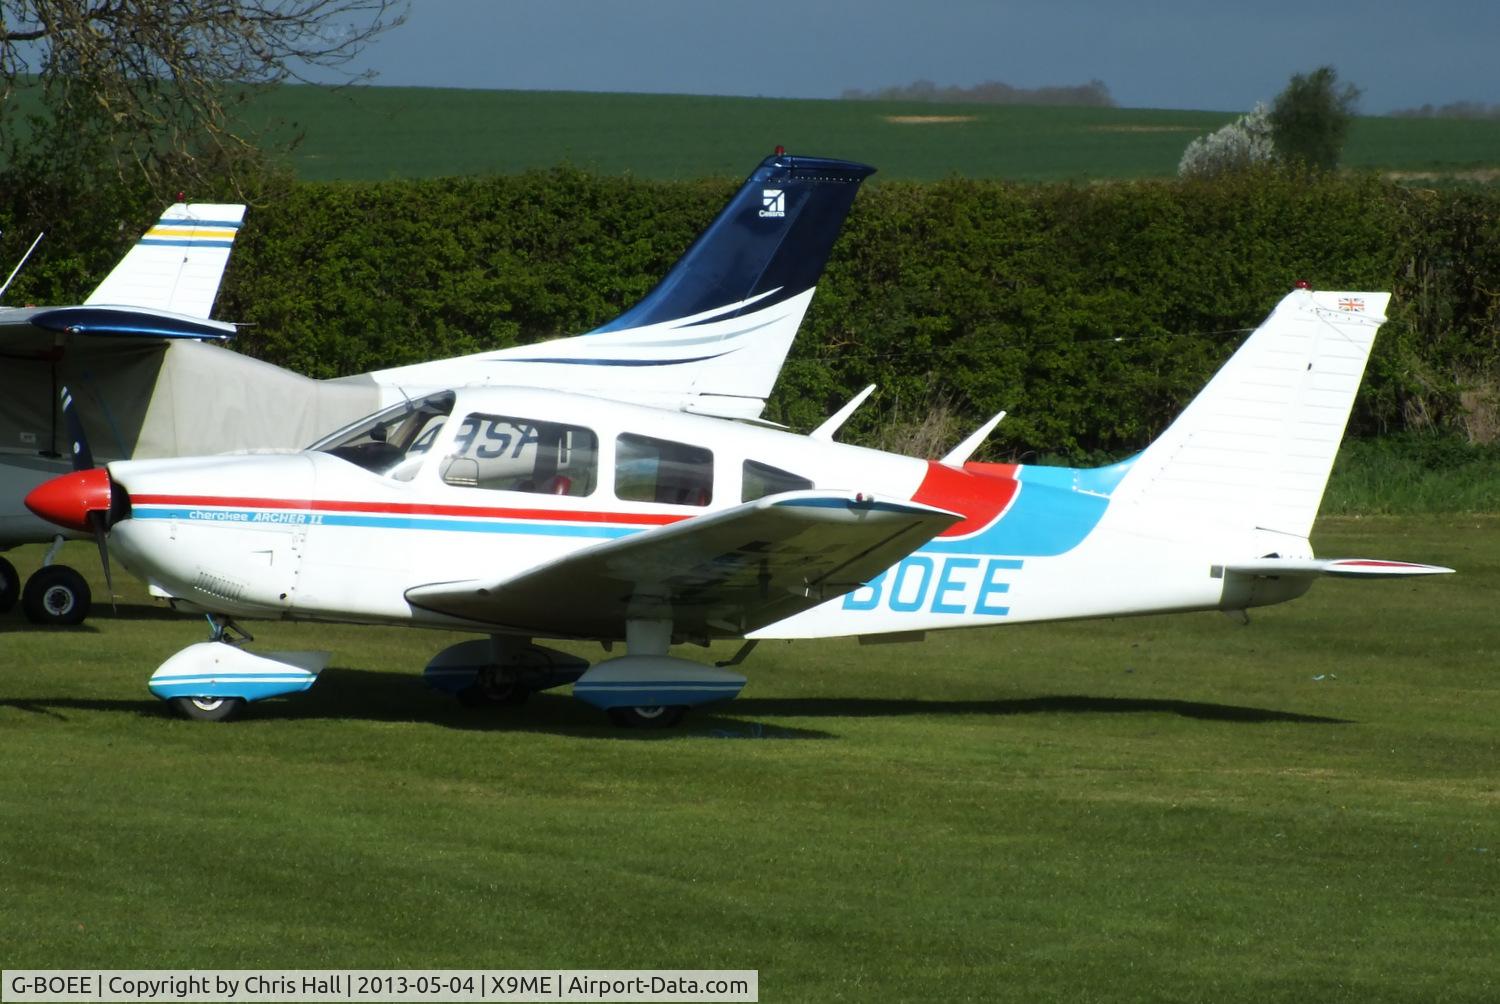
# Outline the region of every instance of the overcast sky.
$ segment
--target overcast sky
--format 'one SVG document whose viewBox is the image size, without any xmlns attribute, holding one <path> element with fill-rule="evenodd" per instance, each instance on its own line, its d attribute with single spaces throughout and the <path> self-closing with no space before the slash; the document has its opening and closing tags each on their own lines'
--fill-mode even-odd
<svg viewBox="0 0 1500 1004">
<path fill-rule="evenodd" d="M 1398 108 L 1471 100 L 1500 104 L 1500 0 L 1271 0 L 1226 4 L 1203 0 L 818 0 L 762 5 L 703 0 L 414 0 L 408 22 L 371 45 L 360 65 L 376 69 L 381 84 L 478 88 L 650 92 L 834 98 L 847 88 L 872 89 L 924 79 L 966 87 L 988 79 L 1025 87 L 1103 80 L 1120 106 L 1236 111 L 1274 97 L 1292 74 L 1328 64 L 1365 91 L 1361 111 L 1377 115 Z"/>
</svg>

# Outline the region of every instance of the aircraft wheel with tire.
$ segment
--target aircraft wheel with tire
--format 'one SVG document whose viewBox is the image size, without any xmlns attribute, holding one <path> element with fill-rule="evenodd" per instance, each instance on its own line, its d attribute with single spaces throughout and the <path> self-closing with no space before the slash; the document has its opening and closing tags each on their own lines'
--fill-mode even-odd
<svg viewBox="0 0 1500 1004">
<path fill-rule="evenodd" d="M 457 696 L 462 705 L 472 708 L 522 705 L 530 698 L 531 691 L 519 686 L 513 686 L 507 689 L 474 685 L 459 692 Z"/>
<path fill-rule="evenodd" d="M 460 703 L 467 707 L 519 706 L 527 702 L 532 692 L 518 682 L 514 675 L 502 676 L 492 669 L 480 672 L 475 683 L 457 694 Z"/>
<path fill-rule="evenodd" d="M 0 558 L 0 613 L 8 612 L 16 605 L 20 592 L 19 575 L 14 565 L 4 558 Z"/>
<path fill-rule="evenodd" d="M 631 728 L 658 729 L 667 728 L 678 723 L 683 717 L 688 709 L 684 706 L 660 706 L 649 706 L 616 707 L 608 710 L 611 721 L 617 726 Z"/>
<path fill-rule="evenodd" d="M 176 713 L 182 717 L 197 721 L 226 721 L 238 715 L 245 703 L 244 699 L 232 697 L 177 697 L 169 702 Z"/>
<path fill-rule="evenodd" d="M 27 580 L 22 595 L 22 603 L 25 614 L 33 623 L 55 626 L 68 626 L 80 624 L 87 616 L 91 608 L 91 592 L 87 583 L 79 573 L 67 566 L 51 565 L 38 570 Z"/>
</svg>

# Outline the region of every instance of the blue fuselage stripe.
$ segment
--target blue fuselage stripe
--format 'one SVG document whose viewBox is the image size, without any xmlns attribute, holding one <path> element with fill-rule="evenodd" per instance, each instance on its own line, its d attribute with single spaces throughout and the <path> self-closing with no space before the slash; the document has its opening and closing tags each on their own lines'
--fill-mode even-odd
<svg viewBox="0 0 1500 1004">
<path fill-rule="evenodd" d="M 614 539 L 638 532 L 637 528 L 559 523 L 521 522 L 479 519 L 474 520 L 328 513 L 274 513 L 275 519 L 255 519 L 260 510 L 237 510 L 229 511 L 180 508 L 158 509 L 137 508 L 132 515 L 137 519 L 165 520 L 265 528 L 289 525 L 305 526 L 312 525 L 360 527 L 381 529 L 510 534 Z"/>
</svg>

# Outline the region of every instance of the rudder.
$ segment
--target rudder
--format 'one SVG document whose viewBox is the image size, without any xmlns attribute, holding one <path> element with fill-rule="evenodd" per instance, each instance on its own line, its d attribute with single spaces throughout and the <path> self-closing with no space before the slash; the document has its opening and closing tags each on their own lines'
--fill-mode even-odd
<svg viewBox="0 0 1500 1004">
<path fill-rule="evenodd" d="M 1157 519 L 1186 518 L 1212 513 L 1215 521 L 1306 540 L 1315 517 L 1378 329 L 1384 321 L 1389 292 L 1317 292 L 1299 288 L 1287 296 L 1162 435 L 1138 457 L 1112 496 L 1112 504 L 1147 506 Z"/>
</svg>

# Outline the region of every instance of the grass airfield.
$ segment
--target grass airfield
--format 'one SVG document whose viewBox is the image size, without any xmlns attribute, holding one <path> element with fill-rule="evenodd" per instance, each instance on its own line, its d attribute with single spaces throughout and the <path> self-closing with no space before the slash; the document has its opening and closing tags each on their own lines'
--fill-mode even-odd
<svg viewBox="0 0 1500 1004">
<path fill-rule="evenodd" d="M 0 957 L 6 968 L 666 968 L 759 968 L 763 1000 L 1495 1001 L 1500 996 L 1500 516 L 1323 519 L 1313 540 L 1320 552 L 1449 563 L 1461 574 L 1427 581 L 1322 582 L 1296 603 L 1253 611 L 1249 627 L 1204 613 L 932 635 L 925 644 L 862 647 L 849 640 L 763 644 L 748 661 L 746 696 L 666 733 L 622 732 L 567 696 L 540 695 L 520 711 L 472 712 L 423 687 L 416 670 L 457 635 L 337 626 L 250 624 L 259 648 L 334 648 L 334 663 L 309 694 L 257 705 L 229 726 L 175 721 L 144 688 L 151 669 L 177 649 L 207 636 L 202 621 L 156 609 L 133 581 L 120 582 L 121 608 L 71 632 L 32 631 L 17 610 L 0 618 Z M 98 566 L 90 545 L 70 545 L 67 560 L 86 572 Z M 42 549 L 12 554 L 26 574 Z"/>
</svg>

